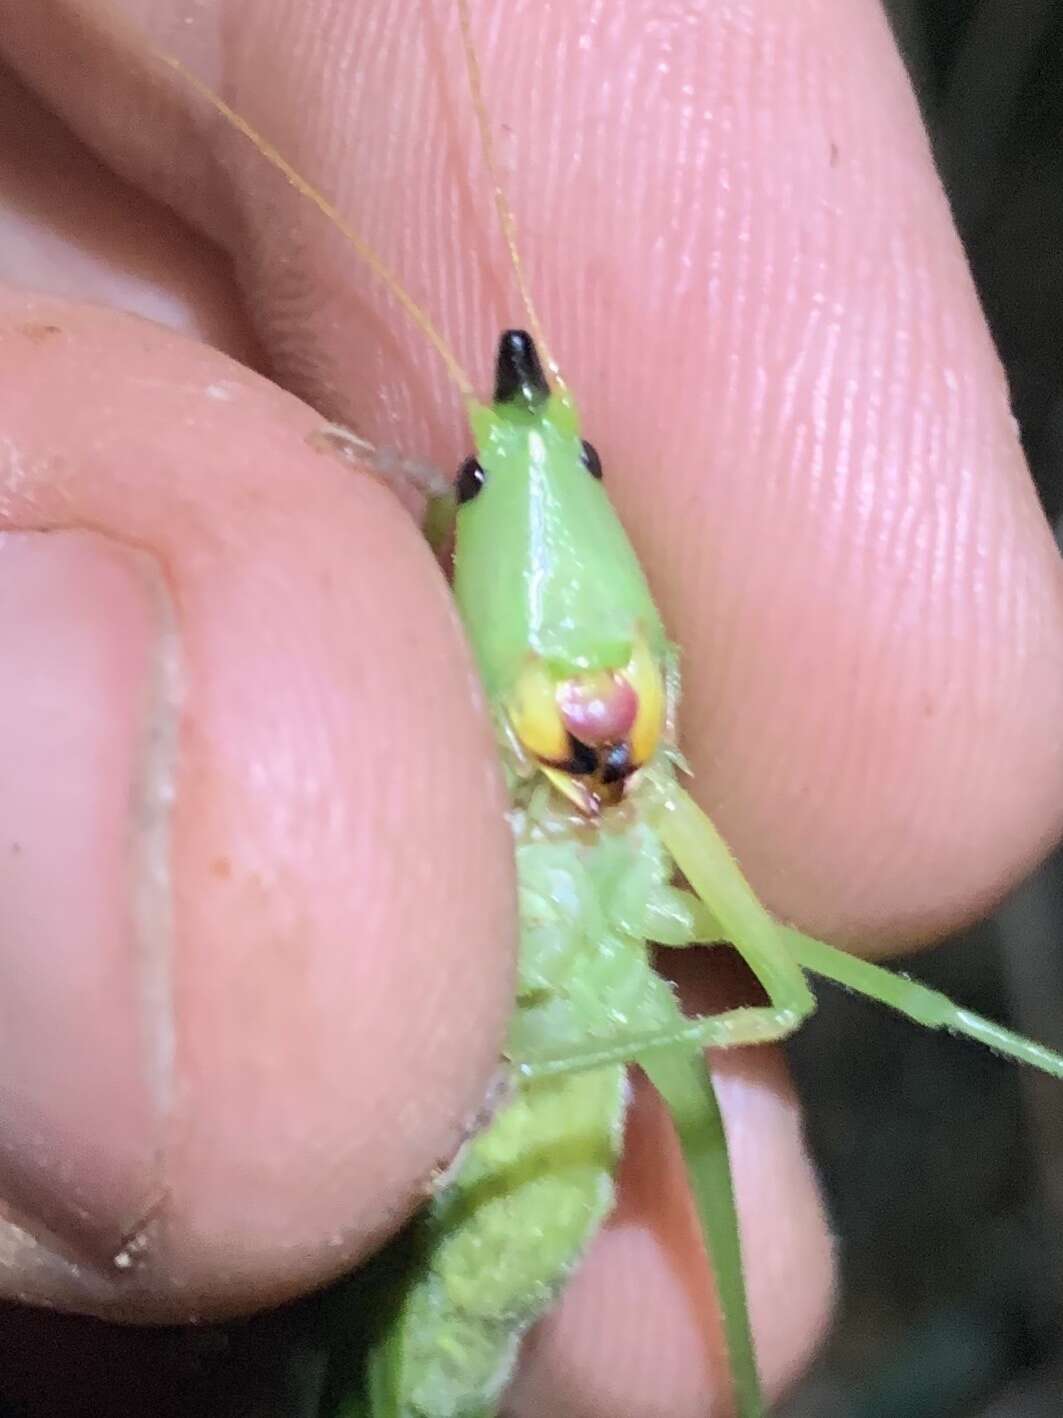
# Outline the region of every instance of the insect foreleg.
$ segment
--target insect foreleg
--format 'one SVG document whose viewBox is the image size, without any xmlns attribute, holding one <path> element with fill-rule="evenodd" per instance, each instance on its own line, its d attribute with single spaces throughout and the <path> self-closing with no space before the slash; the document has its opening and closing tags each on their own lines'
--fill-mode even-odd
<svg viewBox="0 0 1063 1418">
<path fill-rule="evenodd" d="M 520 1075 L 527 1080 L 585 1071 L 610 1064 L 631 1062 L 660 1049 L 678 1046 L 727 1047 L 773 1042 L 794 1033 L 816 1004 L 799 967 L 787 956 L 784 968 L 756 971 L 769 996 L 770 1005 L 737 1007 L 712 1016 L 689 1017 L 682 1014 L 670 986 L 657 975 L 648 975 L 646 1010 L 630 1029 L 611 1038 L 573 1038 L 570 1043 L 553 1038 L 550 1049 L 524 1052 L 512 1060 Z M 780 927 L 772 926 L 782 939 Z"/>
<path fill-rule="evenodd" d="M 773 995 L 770 1006 L 743 1006 L 706 1017 L 680 1017 L 683 1022 L 672 1028 L 623 1036 L 614 1040 L 574 1041 L 571 1047 L 558 1052 L 525 1055 L 513 1061 L 521 1077 L 529 1080 L 589 1070 L 606 1065 L 632 1061 L 654 1051 L 684 1044 L 712 1048 L 734 1047 L 778 1041 L 792 1034 L 814 1009 L 814 998 L 801 979 L 802 989 L 785 995 Z"/>
</svg>

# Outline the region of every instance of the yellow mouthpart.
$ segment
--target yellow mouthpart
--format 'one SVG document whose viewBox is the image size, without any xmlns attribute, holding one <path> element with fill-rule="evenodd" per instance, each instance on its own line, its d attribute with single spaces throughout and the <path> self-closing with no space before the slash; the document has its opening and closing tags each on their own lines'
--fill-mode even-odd
<svg viewBox="0 0 1063 1418">
<path fill-rule="evenodd" d="M 642 766 L 650 760 L 658 747 L 664 727 L 666 697 L 663 675 L 644 638 L 640 635 L 635 640 L 631 657 L 623 674 L 638 696 L 638 711 L 629 738 L 632 760 L 636 766 Z"/>
<path fill-rule="evenodd" d="M 560 780 L 574 777 L 590 786 L 597 773 L 584 767 L 578 773 L 572 768 L 574 751 L 583 742 L 567 728 L 560 701 L 575 690 L 586 699 L 598 697 L 607 702 L 610 694 L 634 692 L 636 706 L 633 720 L 621 738 L 609 741 L 627 746 L 630 765 L 625 776 L 629 776 L 653 757 L 663 732 L 665 709 L 665 690 L 662 672 L 641 633 L 634 639 L 630 657 L 624 668 L 613 671 L 600 670 L 562 678 L 553 675 L 543 659 L 529 658 L 506 705 L 511 726 L 524 749 L 539 762 L 552 781 L 581 807 L 586 794 L 583 788 L 570 790 Z M 584 745 L 592 750 L 608 746 L 592 740 Z"/>
</svg>

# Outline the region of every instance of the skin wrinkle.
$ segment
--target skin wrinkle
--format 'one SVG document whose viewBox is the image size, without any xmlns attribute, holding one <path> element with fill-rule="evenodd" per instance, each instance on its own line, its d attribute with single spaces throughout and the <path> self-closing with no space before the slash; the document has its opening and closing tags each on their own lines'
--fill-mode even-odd
<svg viewBox="0 0 1063 1418">
<path fill-rule="evenodd" d="M 149 680 L 142 744 L 130 818 L 132 836 L 130 845 L 132 912 L 137 954 L 141 963 L 141 984 L 147 1070 L 158 1114 L 164 1121 L 171 1113 L 174 1092 L 175 1034 L 172 965 L 174 942 L 171 855 L 172 824 L 179 743 L 179 723 L 184 694 L 178 625 L 167 582 L 157 561 L 142 555 L 142 574 L 151 590 L 157 624 L 153 672 Z"/>
<path fill-rule="evenodd" d="M 5 1023 L 3 1163 L 6 1210 L 49 1248 L 89 1267 L 105 1263 L 151 1187 L 152 1163 L 158 1136 L 158 1112 L 149 1087 L 130 913 L 130 863 L 125 809 L 140 760 L 120 742 L 142 728 L 143 675 L 153 650 L 152 620 L 140 549 L 84 526 L 56 524 L 47 536 L 33 530 L 24 524 L 1 538 L 7 560 L 5 644 L 15 673 L 4 730 L 20 748 L 7 762 L 6 821 L 26 844 L 22 862 L 13 862 L 6 902 Z M 19 477 L 7 490 L 37 519 L 33 496 L 26 495 L 41 471 L 30 442 L 18 438 L 18 420 L 7 419 L 9 456 L 19 463 Z M 29 608 L 39 611 L 47 645 L 43 657 L 32 648 Z M 97 1037 L 94 1024 L 110 1007 L 119 1017 Z M 46 886 L 46 872 L 55 871 L 64 889 L 57 894 Z M 37 787 L 37 772 L 51 761 L 56 771 Z M 84 583 L 80 607 L 68 618 L 78 582 Z M 67 936 L 75 922 L 84 936 L 75 946 Z M 61 819 L 51 832 L 43 826 L 52 811 Z M 110 733 L 99 722 L 105 699 Z M 78 840 L 91 824 L 89 841 Z"/>
<path fill-rule="evenodd" d="M 143 717 L 142 742 L 132 788 L 129 849 L 131 912 L 134 954 L 139 964 L 144 1064 L 160 1130 L 153 1165 L 153 1173 L 136 1213 L 123 1228 L 123 1243 L 114 1255 L 115 1267 L 124 1270 L 140 1262 L 149 1229 L 166 1202 L 166 1148 L 174 1107 L 176 1048 L 176 1028 L 173 983 L 174 930 L 171 855 L 181 707 L 184 696 L 178 624 L 168 582 L 157 559 L 138 552 L 140 571 L 151 596 L 157 631 Z"/>
</svg>

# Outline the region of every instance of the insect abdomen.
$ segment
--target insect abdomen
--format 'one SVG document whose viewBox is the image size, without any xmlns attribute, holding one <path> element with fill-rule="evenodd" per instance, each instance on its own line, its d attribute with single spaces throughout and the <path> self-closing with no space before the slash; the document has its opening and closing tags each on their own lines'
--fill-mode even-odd
<svg viewBox="0 0 1063 1418">
<path fill-rule="evenodd" d="M 403 1308 L 399 1388 L 402 1418 L 459 1418 L 492 1411 L 510 1378 L 520 1339 L 530 1325 L 549 1307 L 610 1208 L 627 1088 L 622 1068 L 612 1067 L 524 1087 L 470 1147 L 459 1177 L 434 1203 L 422 1223 L 424 1267 Z"/>
<path fill-rule="evenodd" d="M 469 1146 L 454 1177 L 415 1223 L 390 1279 L 395 1306 L 387 1315 L 385 1298 L 374 1303 L 381 1333 L 369 1355 L 363 1409 L 372 1418 L 482 1418 L 494 1412 L 515 1365 L 521 1337 L 552 1304 L 611 1208 L 629 1085 L 622 1065 L 612 1065 L 518 1084 L 513 1095 Z M 514 1057 L 563 1052 L 591 1037 L 609 1038 L 640 1027 L 640 1007 L 653 990 L 645 936 L 686 909 L 670 883 L 671 865 L 654 831 L 642 821 L 612 833 L 565 832 L 555 820 L 549 832 L 540 821 L 517 846 L 522 945 L 517 1009 L 511 1026 L 510 1049 Z"/>
</svg>

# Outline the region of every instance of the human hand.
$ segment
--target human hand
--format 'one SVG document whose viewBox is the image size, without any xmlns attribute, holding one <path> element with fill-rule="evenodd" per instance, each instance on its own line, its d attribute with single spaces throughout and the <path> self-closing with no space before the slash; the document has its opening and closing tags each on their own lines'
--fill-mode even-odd
<svg viewBox="0 0 1063 1418">
<path fill-rule="evenodd" d="M 28 532 L 3 543 L 7 725 L 0 855 L 6 918 L 0 1028 L 4 1196 L 38 1241 L 8 1232 L 7 1293 L 132 1319 L 221 1312 L 271 1303 L 326 1278 L 368 1252 L 414 1203 L 427 1170 L 451 1148 L 496 1058 L 511 983 L 512 878 L 490 735 L 446 592 L 412 525 L 385 491 L 311 449 L 314 414 L 211 352 L 103 311 L 36 303 L 12 293 L 3 314 L 3 524 Z M 515 134 L 505 173 L 546 325 L 673 633 L 684 649 L 683 735 L 700 794 L 771 906 L 817 933 L 879 950 L 938 934 L 982 911 L 1042 855 L 1059 830 L 1062 593 L 1058 560 L 1024 471 L 1003 387 L 900 64 L 876 7 L 839 0 L 815 10 L 762 1 L 747 11 L 540 10 L 497 27 L 475 15 L 494 130 Z M 455 465 L 465 450 L 457 409 L 431 356 L 316 213 L 92 4 L 0 2 L 7 57 L 105 159 L 232 252 L 236 272 L 80 154 L 62 155 L 62 180 L 26 198 L 26 166 L 6 228 L 7 278 L 135 308 L 255 358 L 241 303 L 279 382 L 377 442 Z M 141 6 L 153 35 L 264 129 L 387 256 L 469 363 L 484 362 L 514 312 L 448 11 L 211 4 L 183 27 L 177 6 Z M 533 1346 L 514 1400 L 518 1411 L 702 1413 L 720 1382 L 720 1356 L 706 1336 L 707 1279 L 693 1261 L 679 1169 L 649 1103 L 633 1127 L 620 1212 Z M 831 1249 L 780 1062 L 761 1051 L 721 1060 L 762 1364 L 775 1385 L 794 1372 L 825 1320 Z M 148 1211 L 136 1266 L 111 1263 Z M 53 246 L 14 240 L 28 220 Z"/>
</svg>

